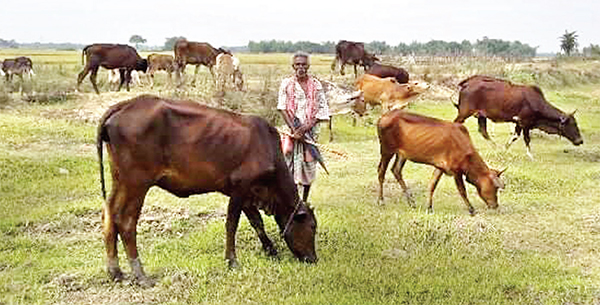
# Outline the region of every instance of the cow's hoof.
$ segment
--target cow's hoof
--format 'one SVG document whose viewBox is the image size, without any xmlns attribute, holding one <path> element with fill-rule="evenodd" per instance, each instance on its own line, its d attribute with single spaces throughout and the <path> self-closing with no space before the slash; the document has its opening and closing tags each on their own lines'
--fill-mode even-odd
<svg viewBox="0 0 600 305">
<path fill-rule="evenodd" d="M 235 269 L 239 268 L 239 263 L 238 265 L 237 260 L 233 259 L 229 260 L 228 261 L 228 268 L 231 269 Z"/>
<path fill-rule="evenodd" d="M 139 277 L 135 277 L 133 283 L 143 288 L 150 288 L 154 286 L 155 284 L 154 280 L 151 279 L 151 278 L 144 276 L 137 276 Z"/>
<path fill-rule="evenodd" d="M 120 268 L 116 267 L 118 268 L 109 268 L 108 271 L 110 278 L 115 282 L 120 282 L 124 279 L 124 275 L 120 269 Z"/>
<path fill-rule="evenodd" d="M 267 247 L 269 248 L 265 248 L 265 252 L 266 251 L 268 256 L 273 257 L 277 256 L 278 252 L 274 247 Z"/>
<path fill-rule="evenodd" d="M 469 209 L 469 212 L 471 216 L 475 216 L 477 213 L 475 209 Z"/>
</svg>

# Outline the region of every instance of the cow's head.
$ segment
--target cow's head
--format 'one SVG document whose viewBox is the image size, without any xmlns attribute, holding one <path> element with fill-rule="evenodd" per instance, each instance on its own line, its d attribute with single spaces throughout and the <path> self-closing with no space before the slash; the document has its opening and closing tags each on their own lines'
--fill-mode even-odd
<svg viewBox="0 0 600 305">
<path fill-rule="evenodd" d="M 364 96 L 362 91 L 358 91 L 358 93 L 354 94 L 350 99 L 354 101 L 352 104 L 352 111 L 362 117 L 366 112 L 367 111 L 366 104 L 364 100 Z"/>
<path fill-rule="evenodd" d="M 374 55 L 366 53 L 365 53 L 362 59 L 361 60 L 361 65 L 367 70 L 373 66 L 373 64 L 380 61 L 380 59 Z"/>
<path fill-rule="evenodd" d="M 500 177 L 502 173 L 506 170 L 506 168 L 501 171 L 490 169 L 488 173 L 482 179 L 478 179 L 476 185 L 478 192 L 480 196 L 486 203 L 489 208 L 496 209 L 498 206 L 497 191 L 504 188 L 504 183 Z"/>
<path fill-rule="evenodd" d="M 575 112 L 562 116 L 560 120 L 558 131 L 559 135 L 563 136 L 570 140 L 574 145 L 579 145 L 583 144 L 583 140 L 579 130 L 574 116 Z"/>
<path fill-rule="evenodd" d="M 136 65 L 135 70 L 139 71 L 146 72 L 148 68 L 148 60 L 143 58 L 138 58 L 137 62 L 136 60 Z"/>
<path fill-rule="evenodd" d="M 317 261 L 317 257 L 315 249 L 315 239 L 317 223 L 313 210 L 300 200 L 297 208 L 287 223 L 282 234 L 289 248 L 298 259 L 305 262 L 314 263 Z"/>
</svg>

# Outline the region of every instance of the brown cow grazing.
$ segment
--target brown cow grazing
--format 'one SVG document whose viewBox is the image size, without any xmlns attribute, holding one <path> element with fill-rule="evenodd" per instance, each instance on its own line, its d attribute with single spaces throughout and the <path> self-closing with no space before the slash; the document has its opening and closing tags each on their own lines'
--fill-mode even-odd
<svg viewBox="0 0 600 305">
<path fill-rule="evenodd" d="M 10 83 L 12 81 L 13 75 L 18 75 L 23 83 L 23 75 L 27 75 L 31 78 L 34 74 L 32 60 L 27 57 L 22 56 L 16 58 L 10 59 L 6 59 L 2 62 L 1 67 L 2 72 L 4 73 L 6 82 Z"/>
<path fill-rule="evenodd" d="M 409 73 L 405 69 L 401 68 L 394 67 L 389 65 L 383 65 L 378 63 L 374 63 L 365 73 L 366 74 L 374 75 L 383 78 L 388 77 L 392 77 L 396 79 L 398 83 L 408 83 L 409 79 Z"/>
<path fill-rule="evenodd" d="M 364 43 L 360 42 L 355 42 L 343 40 L 340 40 L 336 46 L 336 56 L 331 66 L 331 70 L 334 72 L 338 63 L 340 64 L 340 74 L 343 75 L 345 74 L 344 69 L 345 65 L 350 64 L 354 66 L 354 70 L 355 78 L 357 77 L 357 64 L 363 67 L 365 71 L 369 69 L 375 62 L 380 60 L 375 56 L 366 52 L 364 48 Z"/>
<path fill-rule="evenodd" d="M 414 202 L 402 176 L 402 169 L 406 161 L 410 160 L 417 163 L 429 164 L 436 168 L 429 184 L 429 210 L 433 212 L 433 195 L 439 180 L 444 173 L 453 176 L 460 194 L 464 202 L 468 206 L 470 214 L 474 215 L 475 211 L 467 197 L 463 177 L 477 188 L 479 195 L 486 203 L 489 208 L 498 208 L 497 190 L 504 187 L 504 182 L 499 178 L 503 171 L 489 169 L 472 144 L 468 131 L 462 124 L 439 120 L 434 118 L 413 114 L 400 110 L 394 110 L 383 115 L 378 122 L 378 132 L 380 144 L 381 159 L 378 167 L 379 183 L 379 200 L 383 202 L 383 185 L 388 164 L 394 155 L 396 159 L 391 170 L 402 188 L 410 204 L 414 206 Z"/>
<path fill-rule="evenodd" d="M 169 84 L 172 84 L 172 74 L 175 70 L 174 61 L 174 56 L 167 54 L 161 54 L 153 53 L 147 56 L 148 64 L 148 70 L 147 74 L 148 74 L 150 80 L 151 88 L 153 88 L 154 84 L 154 72 L 163 70 L 168 73 L 169 79 Z"/>
<path fill-rule="evenodd" d="M 195 85 L 196 78 L 200 65 L 204 65 L 208 67 L 211 74 L 214 78 L 213 67 L 216 63 L 216 58 L 219 54 L 224 53 L 231 55 L 230 51 L 220 48 L 216 49 L 209 44 L 204 42 L 192 42 L 185 39 L 176 40 L 174 47 L 176 70 L 176 74 L 179 80 L 179 85 L 183 85 L 182 77 L 181 77 L 185 70 L 186 64 L 191 64 L 196 66 L 192 85 Z"/>
<path fill-rule="evenodd" d="M 328 103 L 330 116 L 328 125 L 330 137 L 329 141 L 333 142 L 334 139 L 332 127 L 333 116 L 351 113 L 356 120 L 356 116 L 363 116 L 366 112 L 366 106 L 361 91 L 355 91 L 355 92 L 343 88 L 331 82 L 324 80 L 320 80 Z"/>
<path fill-rule="evenodd" d="M 192 101 L 174 101 L 148 95 L 144 95 L 114 105 L 102 116 L 98 129 L 97 142 L 103 196 L 105 197 L 102 155 L 103 143 L 107 143 L 113 181 L 110 197 L 103 207 L 103 233 L 106 247 L 108 272 L 113 279 L 120 279 L 122 275 L 118 262 L 117 251 L 117 235 L 121 236 L 135 278 L 143 284 L 147 283 L 138 255 L 136 243 L 136 226 L 146 193 L 150 187 L 157 186 L 181 197 L 211 192 L 220 192 L 230 197 L 226 222 L 226 257 L 230 267 L 236 267 L 235 236 L 240 216 L 243 211 L 258 234 L 264 249 L 271 255 L 276 255 L 277 251 L 265 232 L 259 209 L 274 217 L 288 246 L 296 257 L 302 261 L 316 262 L 315 242 L 316 220 L 313 211 L 299 199 L 294 181 L 287 167 L 281 150 L 278 131 L 261 118 L 241 115 L 205 106 Z"/>
<path fill-rule="evenodd" d="M 365 104 L 366 103 L 373 106 L 378 105 L 382 105 L 383 111 L 387 111 L 391 109 L 398 109 L 406 107 L 411 99 L 426 91 L 429 87 L 429 85 L 423 82 L 416 82 L 416 81 L 404 84 L 399 84 L 393 77 L 381 78 L 373 75 L 365 74 L 360 77 L 356 82 L 356 89 L 363 92 Z"/>
<path fill-rule="evenodd" d="M 146 72 L 148 65 L 147 59 L 141 58 L 135 49 L 131 46 L 118 44 L 93 44 L 85 47 L 82 52 L 82 62 L 84 55 L 86 59 L 84 69 L 78 74 L 77 88 L 78 90 L 81 83 L 91 70 L 90 80 L 96 93 L 99 94 L 96 82 L 97 73 L 100 66 L 108 69 L 120 69 L 120 83 L 117 91 L 121 89 L 124 82 L 128 92 L 131 79 L 131 72 L 134 70 Z"/>
<path fill-rule="evenodd" d="M 503 80 L 487 76 L 476 75 L 459 82 L 460 93 L 457 108 L 459 113 L 454 121 L 462 123 L 470 116 L 476 114 L 478 118 L 479 130 L 485 139 L 492 141 L 487 133 L 486 122 L 487 117 L 495 122 L 516 122 L 515 132 L 507 144 L 507 148 L 518 139 L 522 130 L 527 150 L 527 155 L 533 159 L 530 148 L 530 130 L 536 128 L 551 134 L 556 134 L 566 137 L 575 145 L 581 145 L 583 141 L 573 113 L 567 114 L 548 103 L 544 97 L 540 88 L 536 86 L 519 85 Z"/>
</svg>

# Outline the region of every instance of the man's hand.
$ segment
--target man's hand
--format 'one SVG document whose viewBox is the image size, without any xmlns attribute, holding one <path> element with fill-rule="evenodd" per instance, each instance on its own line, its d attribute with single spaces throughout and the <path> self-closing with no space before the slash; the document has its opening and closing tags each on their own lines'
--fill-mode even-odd
<svg viewBox="0 0 600 305">
<path fill-rule="evenodd" d="M 308 124 L 302 124 L 300 127 L 296 128 L 293 132 L 293 137 L 296 139 L 302 139 L 304 138 L 304 134 L 312 128 L 313 127 Z"/>
</svg>

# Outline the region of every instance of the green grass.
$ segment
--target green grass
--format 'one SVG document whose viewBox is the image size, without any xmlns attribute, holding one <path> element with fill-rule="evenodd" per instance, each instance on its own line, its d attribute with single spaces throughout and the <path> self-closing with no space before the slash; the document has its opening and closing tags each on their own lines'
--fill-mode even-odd
<svg viewBox="0 0 600 305">
<path fill-rule="evenodd" d="M 181 199 L 156 188 L 149 191 L 138 227 L 138 244 L 146 272 L 158 283 L 152 288 L 144 289 L 127 283 L 111 283 L 105 271 L 105 255 L 100 228 L 101 200 L 95 142 L 96 120 L 109 104 L 146 92 L 168 96 L 183 96 L 211 103 L 214 92 L 208 72 L 203 67 L 198 78 L 203 85 L 178 92 L 160 82 L 153 92 L 148 87 L 134 88 L 131 93 L 93 94 L 86 78 L 85 93 L 73 93 L 75 77 L 80 68 L 76 52 L 58 55 L 50 51 L 33 54 L 48 63 L 32 84 L 38 96 L 66 92 L 65 99 L 32 100 L 17 93 L 6 93 L 4 103 L 0 98 L 0 207 L 0 304 L 333 304 L 597 304 L 600 300 L 600 253 L 600 219 L 598 182 L 600 178 L 600 91 L 594 81 L 571 84 L 561 81 L 557 87 L 542 87 L 549 102 L 566 111 L 578 110 L 576 117 L 586 143 L 575 148 L 565 139 L 535 131 L 532 136 L 533 162 L 526 155 L 522 138 L 508 150 L 493 145 L 478 135 L 475 118 L 466 121 L 472 139 L 487 164 L 495 168 L 509 167 L 504 177 L 507 188 L 499 193 L 499 210 L 487 210 L 471 184 L 467 188 L 470 200 L 479 213 L 471 218 L 451 178 L 442 178 L 434 198 L 435 214 L 426 214 L 427 186 L 433 168 L 408 162 L 403 174 L 418 203 L 415 209 L 409 207 L 390 172 L 384 186 L 385 204 L 376 201 L 378 185 L 376 169 L 379 159 L 375 123 L 380 113 L 377 109 L 353 125 L 349 117 L 334 118 L 335 143 L 328 144 L 351 155 L 348 161 L 326 154 L 330 176 L 320 173 L 311 193 L 311 203 L 315 208 L 318 221 L 317 249 L 320 261 L 313 266 L 297 262 L 280 237 L 273 218 L 265 216 L 265 227 L 280 251 L 277 259 L 267 257 L 247 220 L 243 216 L 237 236 L 237 252 L 241 268 L 229 271 L 224 258 L 226 197 L 216 193 Z M 289 54 L 265 55 L 240 55 L 249 88 L 245 93 L 226 93 L 224 107 L 275 117 L 271 110 L 280 78 L 290 73 Z M 427 93 L 410 107 L 411 111 L 451 120 L 457 113 L 449 98 Z M 502 67 L 495 63 L 469 63 L 451 68 L 457 75 L 477 68 L 508 72 L 514 81 L 529 72 Z M 510 137 L 513 125 L 489 123 L 490 135 L 501 145 Z M 330 56 L 316 56 L 312 68 L 321 77 L 329 79 Z M 433 84 L 442 83 L 443 67 L 413 67 L 417 78 L 426 69 Z M 571 75 L 569 70 L 589 68 L 559 63 L 561 75 Z M 332 77 L 338 83 L 351 84 L 354 76 Z M 120 244 L 121 264 L 127 274 L 130 270 Z M 321 142 L 328 143 L 328 130 L 322 125 Z"/>
</svg>

